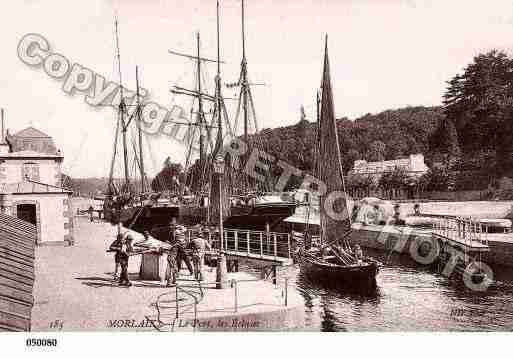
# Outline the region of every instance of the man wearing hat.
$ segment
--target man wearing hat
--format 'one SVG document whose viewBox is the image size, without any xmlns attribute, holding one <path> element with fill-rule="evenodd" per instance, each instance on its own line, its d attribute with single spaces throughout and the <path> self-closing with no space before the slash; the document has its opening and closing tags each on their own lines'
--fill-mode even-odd
<svg viewBox="0 0 513 359">
<path fill-rule="evenodd" d="M 177 275 L 178 271 L 177 259 L 178 255 L 178 249 L 176 243 L 176 219 L 173 217 L 169 227 L 169 232 L 168 237 L 166 241 L 172 246 L 170 250 L 166 251 L 167 253 L 167 263 L 166 276 L 167 286 L 171 286 L 172 284 L 176 284 Z"/>
<path fill-rule="evenodd" d="M 178 250 L 176 245 L 173 245 L 170 250 L 166 251 L 167 253 L 167 262 L 168 264 L 166 270 L 166 274 L 165 274 L 167 285 L 168 287 L 176 283 L 177 278 L 178 270 L 177 262 Z"/>
<path fill-rule="evenodd" d="M 207 240 L 208 236 L 208 231 L 202 231 L 201 233 L 197 232 L 193 233 L 194 236 L 191 242 L 192 253 L 192 257 L 194 268 L 194 276 L 196 280 L 201 281 L 203 280 L 202 270 L 202 266 L 204 258 L 205 252 L 207 250 L 211 250 L 211 247 Z"/>
<path fill-rule="evenodd" d="M 168 253 L 167 258 L 168 266 L 167 264 L 166 274 L 167 286 L 171 286 L 171 285 L 176 283 L 177 276 L 181 268 L 181 261 L 185 260 L 187 266 L 192 276 L 193 272 L 192 266 L 185 253 L 185 236 L 182 230 L 179 231 L 176 222 L 176 218 L 173 217 L 169 227 L 169 232 L 167 242 L 172 246 Z"/>
<path fill-rule="evenodd" d="M 121 267 L 121 274 L 119 280 L 119 285 L 129 287 L 132 285 L 128 277 L 128 265 L 130 253 L 134 252 L 132 246 L 133 239 L 130 234 L 123 234 L 119 233 L 116 240 L 112 243 L 109 249 L 116 252 L 115 257 L 116 257 L 116 261 Z"/>
<path fill-rule="evenodd" d="M 189 258 L 186 252 L 187 243 L 186 238 L 186 232 L 184 227 L 179 231 L 175 231 L 175 243 L 177 246 L 177 268 L 180 273 L 182 261 L 184 261 L 189 271 L 190 275 L 193 275 L 193 267 Z"/>
<path fill-rule="evenodd" d="M 405 222 L 401 215 L 400 206 L 399 204 L 395 204 L 394 208 L 394 212 L 393 219 L 395 225 L 405 225 Z"/>
<path fill-rule="evenodd" d="M 359 264 L 361 264 L 363 260 L 364 256 L 363 257 L 363 252 L 360 246 L 361 245 L 356 244 L 354 248 L 354 254 Z"/>
</svg>

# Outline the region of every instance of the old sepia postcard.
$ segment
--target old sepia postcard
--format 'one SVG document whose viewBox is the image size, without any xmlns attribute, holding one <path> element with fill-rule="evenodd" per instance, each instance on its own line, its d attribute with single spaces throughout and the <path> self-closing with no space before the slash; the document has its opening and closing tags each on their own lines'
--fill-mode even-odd
<svg viewBox="0 0 513 359">
<path fill-rule="evenodd" d="M 2 2 L 0 41 L 2 48 L 0 159 L 0 331 L 25 332 L 23 346 L 37 350 L 56 348 L 68 332 L 114 333 L 118 335 L 208 332 L 297 332 L 326 332 L 501 332 L 513 330 L 513 5 L 510 1 L 476 2 L 424 0 L 190 0 L 124 0 L 56 1 L 28 0 Z M 0 334 L 2 341 L 13 337 Z"/>
</svg>

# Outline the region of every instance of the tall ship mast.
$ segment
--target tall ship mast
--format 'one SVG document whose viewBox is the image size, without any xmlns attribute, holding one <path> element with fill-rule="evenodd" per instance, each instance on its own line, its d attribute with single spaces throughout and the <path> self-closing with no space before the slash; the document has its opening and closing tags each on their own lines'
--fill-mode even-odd
<svg viewBox="0 0 513 359">
<path fill-rule="evenodd" d="M 127 105 L 125 101 L 121 67 L 121 59 L 119 42 L 118 21 L 117 16 L 114 23 L 115 31 L 116 55 L 119 84 L 119 102 L 117 112 L 117 118 L 114 142 L 113 153 L 111 160 L 107 190 L 107 195 L 112 201 L 115 197 L 115 205 L 122 207 L 129 203 L 134 192 L 135 188 L 132 188 L 129 173 L 127 136 L 127 132 L 134 115 L 128 117 Z M 114 170 L 115 172 L 116 161 L 118 153 L 118 138 L 121 130 L 123 165 L 123 180 L 121 184 L 116 180 Z M 133 114 L 138 114 L 137 107 Z M 139 96 L 136 103 L 139 105 Z M 138 117 L 137 121 L 141 121 Z"/>
<path fill-rule="evenodd" d="M 216 8 L 217 42 L 217 71 L 215 79 L 215 95 L 214 120 L 217 125 L 217 133 L 215 145 L 211 157 L 212 162 L 221 162 L 226 159 L 222 157 L 223 139 L 224 141 L 223 130 L 223 122 L 229 126 L 228 116 L 222 92 L 221 73 L 220 46 L 220 26 L 219 1 L 216 1 Z M 231 209 L 226 179 L 228 174 L 229 167 L 225 166 L 224 173 L 219 173 L 211 170 L 210 191 L 209 204 L 210 208 L 208 222 L 215 223 L 219 217 L 221 222 L 231 215 Z"/>
<path fill-rule="evenodd" d="M 204 109 L 204 102 L 207 101 L 211 102 L 215 101 L 214 97 L 205 92 L 202 85 L 203 81 L 202 76 L 202 64 L 209 62 L 215 62 L 215 60 L 205 58 L 200 56 L 200 33 L 196 32 L 196 55 L 186 54 L 172 50 L 168 50 L 170 54 L 194 60 L 195 64 L 195 76 L 196 78 L 195 89 L 187 89 L 182 87 L 176 86 L 172 88 L 171 92 L 175 94 L 188 96 L 197 101 L 197 105 L 195 109 L 195 122 L 188 124 L 195 127 L 193 131 L 199 131 L 199 158 L 196 164 L 196 175 L 187 183 L 197 198 L 201 198 L 201 195 L 207 191 L 209 172 L 208 174 L 207 158 L 208 146 L 212 143 L 210 133 L 211 126 L 207 123 L 206 115 Z M 185 169 L 187 171 L 190 167 L 192 151 L 193 144 L 192 140 L 187 149 Z M 190 137 L 194 140 L 195 136 Z M 194 203 L 198 205 L 201 203 Z"/>
<path fill-rule="evenodd" d="M 136 66 L 136 108 L 135 112 L 137 128 L 138 139 L 139 153 L 139 165 L 141 185 L 141 193 L 145 193 L 149 191 L 150 188 L 144 166 L 143 146 L 142 135 L 142 114 L 141 97 L 139 83 L 138 66 Z"/>
<path fill-rule="evenodd" d="M 185 222 L 210 222 L 217 221 L 219 210 L 219 192 L 226 193 L 224 184 L 220 186 L 222 175 L 213 173 L 213 162 L 217 155 L 221 153 L 223 145 L 223 121 L 226 127 L 230 127 L 228 116 L 221 89 L 221 75 L 220 68 L 221 64 L 219 42 L 219 5 L 217 2 L 217 59 L 210 59 L 200 55 L 200 36 L 197 32 L 197 51 L 195 55 L 186 54 L 169 50 L 171 54 L 194 60 L 196 69 L 196 88 L 192 90 L 176 86 L 170 91 L 176 94 L 189 96 L 197 100 L 196 113 L 196 121 L 190 124 L 200 130 L 199 143 L 199 157 L 194 166 L 190 166 L 192 147 L 194 143 L 190 143 L 186 156 L 186 169 L 189 173 L 189 185 L 193 190 L 194 199 L 192 204 L 180 203 L 180 215 Z M 211 95 L 206 92 L 203 86 L 201 67 L 207 63 L 217 63 L 217 72 L 215 80 L 215 94 Z M 230 213 L 228 197 L 223 194 L 223 217 Z M 206 101 L 213 109 L 211 122 L 207 121 L 205 106 Z M 217 134 L 213 144 L 213 131 Z"/>
<path fill-rule="evenodd" d="M 239 78 L 236 83 L 227 84 L 227 87 L 240 87 L 237 108 L 234 120 L 234 131 L 238 130 L 242 114 L 242 133 L 241 137 L 248 149 L 246 155 L 241 157 L 242 164 L 241 168 L 244 168 L 246 162 L 253 148 L 265 151 L 262 143 L 258 140 L 258 136 L 251 136 L 251 131 L 255 135 L 259 133 L 259 129 L 251 86 L 264 85 L 261 83 L 254 83 L 250 82 L 248 72 L 248 63 L 246 55 L 246 40 L 245 17 L 245 1 L 241 0 L 241 29 L 242 55 Z M 269 180 L 267 177 L 265 183 L 255 183 L 242 171 L 233 176 L 237 177 L 237 181 L 232 181 L 232 186 L 236 195 L 245 196 L 250 193 L 259 192 L 266 192 L 270 190 Z"/>
</svg>

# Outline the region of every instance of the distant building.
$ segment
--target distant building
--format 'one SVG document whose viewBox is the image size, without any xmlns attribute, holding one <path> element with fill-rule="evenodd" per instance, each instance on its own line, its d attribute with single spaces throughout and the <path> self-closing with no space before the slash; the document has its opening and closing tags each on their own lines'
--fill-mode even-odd
<svg viewBox="0 0 513 359">
<path fill-rule="evenodd" d="M 410 175 L 419 177 L 426 173 L 429 169 L 424 162 L 424 156 L 421 154 L 412 154 L 407 158 L 384 161 L 372 162 L 368 162 L 364 160 L 356 160 L 354 163 L 354 167 L 351 171 L 350 174 L 369 175 L 380 178 L 383 173 L 393 171 L 398 168 L 405 170 Z"/>
<path fill-rule="evenodd" d="M 2 123 L 0 143 L 0 212 L 15 217 L 22 219 L 35 225 L 37 232 L 37 244 L 43 244 L 49 242 L 73 243 L 73 213 L 71 199 L 72 192 L 61 187 L 61 167 L 63 160 L 63 154 L 57 150 L 51 137 L 32 127 L 23 130 L 11 136 L 5 135 L 2 117 Z"/>
<path fill-rule="evenodd" d="M 31 126 L 12 135 L 7 134 L 7 140 L 11 146 L 12 152 L 29 151 L 37 152 L 38 153 L 54 155 L 58 152 L 56 147 L 52 138 L 46 134 Z"/>
</svg>

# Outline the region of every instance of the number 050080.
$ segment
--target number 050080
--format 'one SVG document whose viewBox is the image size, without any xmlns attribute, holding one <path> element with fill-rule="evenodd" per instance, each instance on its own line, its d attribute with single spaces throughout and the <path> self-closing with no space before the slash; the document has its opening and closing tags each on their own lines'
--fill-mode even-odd
<svg viewBox="0 0 513 359">
<path fill-rule="evenodd" d="M 41 347 L 56 347 L 57 345 L 57 339 L 49 339 L 33 338 L 29 338 L 27 339 L 26 340 L 26 346 Z"/>
</svg>

